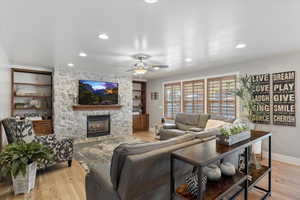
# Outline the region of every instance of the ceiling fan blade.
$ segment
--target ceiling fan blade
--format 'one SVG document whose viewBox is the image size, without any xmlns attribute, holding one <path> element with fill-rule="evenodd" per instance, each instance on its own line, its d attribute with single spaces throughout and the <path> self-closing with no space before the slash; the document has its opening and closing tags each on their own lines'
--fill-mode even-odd
<svg viewBox="0 0 300 200">
<path fill-rule="evenodd" d="M 152 68 L 157 68 L 164 69 L 170 67 L 167 65 L 152 65 Z"/>
<path fill-rule="evenodd" d="M 125 72 L 132 72 L 136 69 L 130 69 Z"/>
</svg>

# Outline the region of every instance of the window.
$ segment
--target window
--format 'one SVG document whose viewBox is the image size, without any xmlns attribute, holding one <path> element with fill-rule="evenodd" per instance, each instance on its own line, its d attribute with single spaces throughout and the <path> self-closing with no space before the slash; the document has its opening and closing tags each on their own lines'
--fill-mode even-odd
<svg viewBox="0 0 300 200">
<path fill-rule="evenodd" d="M 180 112 L 181 112 L 181 83 L 179 82 L 175 83 L 165 84 L 164 87 L 164 114 L 165 118 L 170 119 L 174 119 L 177 113 Z"/>
<path fill-rule="evenodd" d="M 205 84 L 204 80 L 196 80 L 194 81 L 187 81 L 183 82 L 183 112 L 192 113 L 203 113 L 205 112 L 204 107 L 204 84 Z"/>
<path fill-rule="evenodd" d="M 236 88 L 236 76 L 225 76 L 227 77 L 212 78 L 207 80 L 207 112 L 210 114 L 223 117 L 229 119 L 235 119 L 236 117 L 236 98 L 233 92 Z"/>
</svg>

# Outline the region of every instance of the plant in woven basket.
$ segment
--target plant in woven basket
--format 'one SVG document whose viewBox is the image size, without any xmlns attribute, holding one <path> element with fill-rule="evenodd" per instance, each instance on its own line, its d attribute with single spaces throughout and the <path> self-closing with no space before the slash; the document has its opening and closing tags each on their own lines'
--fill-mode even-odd
<svg viewBox="0 0 300 200">
<path fill-rule="evenodd" d="M 19 141 L 21 142 L 14 143 L 7 145 L 5 149 L 0 154 L 0 168 L 1 176 L 12 176 L 14 186 L 15 194 L 24 193 L 29 192 L 34 186 L 35 179 L 36 173 L 37 163 L 39 163 L 43 160 L 52 161 L 52 151 L 47 147 L 41 144 L 35 142 L 27 143 Z"/>
</svg>

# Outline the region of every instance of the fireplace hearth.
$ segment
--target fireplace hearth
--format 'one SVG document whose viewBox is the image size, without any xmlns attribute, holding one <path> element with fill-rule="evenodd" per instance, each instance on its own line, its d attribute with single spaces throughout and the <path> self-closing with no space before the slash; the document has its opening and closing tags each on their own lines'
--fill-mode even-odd
<svg viewBox="0 0 300 200">
<path fill-rule="evenodd" d="M 87 137 L 96 137 L 108 135 L 110 134 L 110 115 L 98 115 L 96 116 L 87 116 Z"/>
</svg>

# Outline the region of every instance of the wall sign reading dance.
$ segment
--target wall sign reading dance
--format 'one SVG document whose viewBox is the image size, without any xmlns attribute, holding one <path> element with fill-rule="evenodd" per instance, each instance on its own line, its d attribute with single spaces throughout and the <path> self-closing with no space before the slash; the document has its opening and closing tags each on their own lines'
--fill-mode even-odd
<svg viewBox="0 0 300 200">
<path fill-rule="evenodd" d="M 271 120 L 271 115 L 270 94 L 270 74 L 262 74 L 258 75 L 252 75 L 251 81 L 255 84 L 255 90 L 253 96 L 253 97 L 257 103 L 255 110 L 257 114 L 254 115 L 254 119 L 252 120 L 256 123 L 263 124 L 270 124 Z"/>
<path fill-rule="evenodd" d="M 291 71 L 289 72 L 275 73 L 272 75 L 273 81 L 273 124 L 276 125 L 292 126 L 296 126 L 296 116 L 295 95 L 295 75 L 296 75 L 295 71 Z"/>
</svg>

